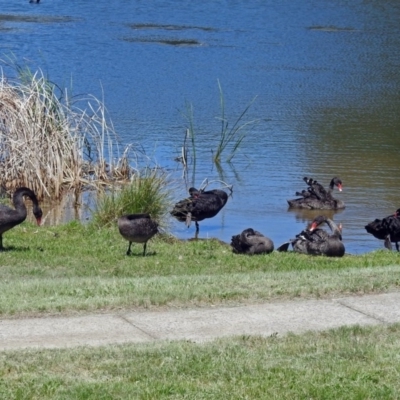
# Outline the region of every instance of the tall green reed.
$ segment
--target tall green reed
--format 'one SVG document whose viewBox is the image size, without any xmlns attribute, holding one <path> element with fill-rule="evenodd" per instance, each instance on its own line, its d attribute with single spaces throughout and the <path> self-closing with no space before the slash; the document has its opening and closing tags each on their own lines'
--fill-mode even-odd
<svg viewBox="0 0 400 400">
<path fill-rule="evenodd" d="M 220 130 L 219 135 L 204 135 L 204 140 L 201 141 L 201 148 L 199 148 L 199 142 L 196 136 L 194 118 L 194 106 L 190 103 L 186 102 L 186 112 L 184 116 L 187 121 L 188 125 L 181 150 L 181 155 L 175 159 L 182 162 L 183 166 L 183 175 L 185 179 L 187 187 L 195 186 L 196 178 L 196 169 L 197 155 L 200 150 L 209 145 L 211 149 L 212 157 L 212 162 L 217 171 L 221 181 L 225 181 L 224 172 L 222 161 L 226 161 L 234 171 L 231 161 L 237 153 L 247 135 L 250 128 L 256 124 L 258 120 L 245 121 L 246 116 L 251 106 L 255 102 L 257 95 L 252 100 L 238 116 L 231 125 L 226 114 L 225 97 L 220 83 L 218 80 L 220 111 L 220 116 L 216 118 L 220 121 Z M 223 157 L 227 151 L 230 151 L 224 160 Z M 191 169 L 191 176 L 190 183 L 188 177 Z M 226 187 L 231 186 L 223 182 Z M 216 145 L 215 149 L 212 147 Z M 237 175 L 236 171 L 233 172 Z"/>
<path fill-rule="evenodd" d="M 247 134 L 246 128 L 247 128 L 256 123 L 257 120 L 253 120 L 241 123 L 242 122 L 251 106 L 256 100 L 257 96 L 249 103 L 234 122 L 231 128 L 227 118 L 225 108 L 225 99 L 220 82 L 218 80 L 218 85 L 220 96 L 220 108 L 221 116 L 218 118 L 221 123 L 221 128 L 219 138 L 216 149 L 212 151 L 213 155 L 213 161 L 220 164 L 222 155 L 228 148 L 230 152 L 226 159 L 227 163 L 231 161 L 245 138 Z"/>
</svg>

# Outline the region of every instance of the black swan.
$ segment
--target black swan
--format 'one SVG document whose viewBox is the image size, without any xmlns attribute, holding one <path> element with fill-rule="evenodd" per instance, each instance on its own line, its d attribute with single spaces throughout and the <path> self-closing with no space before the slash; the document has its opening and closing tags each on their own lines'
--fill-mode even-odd
<svg viewBox="0 0 400 400">
<path fill-rule="evenodd" d="M 315 218 L 308 229 L 302 231 L 300 234 L 296 235 L 296 238 L 280 246 L 277 250 L 280 251 L 287 251 L 290 244 L 292 244 L 293 250 L 299 253 L 313 255 L 324 255 L 330 257 L 342 257 L 345 253 L 345 248 L 342 241 L 341 229 L 330 219 L 322 215 Z M 327 223 L 332 232 L 331 234 L 322 229 L 318 228 L 322 223 Z"/>
<path fill-rule="evenodd" d="M 39 205 L 37 198 L 35 194 L 31 189 L 24 187 L 20 187 L 14 192 L 12 201 L 15 208 L 15 210 L 5 205 L 0 204 L 0 251 L 4 249 L 2 241 L 2 237 L 3 233 L 11 229 L 17 225 L 22 223 L 26 219 L 27 215 L 27 209 L 23 199 L 24 195 L 30 198 L 33 204 L 33 213 L 39 226 L 41 223 L 42 211 Z"/>
<path fill-rule="evenodd" d="M 232 235 L 231 244 L 234 253 L 243 254 L 260 254 L 271 253 L 274 249 L 273 241 L 263 235 L 259 232 L 250 228 L 246 229 L 240 234 L 233 236 Z"/>
<path fill-rule="evenodd" d="M 129 255 L 131 254 L 131 248 L 132 242 L 139 243 L 143 243 L 143 257 L 146 253 L 147 241 L 153 237 L 158 231 L 158 225 L 156 221 L 152 220 L 149 214 L 132 214 L 121 216 L 118 220 L 118 226 L 120 234 L 126 239 L 129 243 L 128 249 L 126 254 Z"/>
<path fill-rule="evenodd" d="M 317 209 L 344 209 L 345 205 L 343 201 L 335 199 L 332 195 L 332 191 L 335 186 L 342 192 L 342 181 L 336 177 L 332 178 L 328 191 L 319 183 L 311 178 L 304 177 L 303 179 L 308 186 L 307 190 L 303 190 L 302 192 L 296 192 L 296 195 L 301 197 L 291 200 L 287 200 L 290 208 Z"/>
<path fill-rule="evenodd" d="M 400 235 L 400 208 L 396 210 L 395 215 L 391 215 L 382 219 L 376 219 L 365 226 L 366 231 L 371 234 L 376 238 L 384 241 L 384 245 L 387 249 L 392 250 L 392 242 L 396 244 L 397 251 L 400 251 L 399 247 Z"/>
<path fill-rule="evenodd" d="M 189 190 L 190 197 L 184 199 L 176 203 L 173 209 L 170 213 L 180 222 L 185 222 L 188 228 L 190 225 L 191 221 L 195 221 L 196 229 L 195 238 L 197 239 L 199 231 L 199 226 L 198 222 L 208 218 L 211 218 L 217 215 L 220 210 L 224 207 L 228 199 L 228 195 L 225 191 L 217 189 L 206 191 L 200 191 L 192 187 Z"/>
</svg>

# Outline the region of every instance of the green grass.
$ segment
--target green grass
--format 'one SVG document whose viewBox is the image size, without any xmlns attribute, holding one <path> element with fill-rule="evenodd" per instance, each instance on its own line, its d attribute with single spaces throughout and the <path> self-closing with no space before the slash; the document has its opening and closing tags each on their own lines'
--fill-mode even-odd
<svg viewBox="0 0 400 400">
<path fill-rule="evenodd" d="M 264 338 L 244 336 L 201 344 L 186 342 L 160 342 L 150 345 L 128 345 L 60 350 L 32 350 L 5 352 L 0 353 L 0 398 L 9 400 L 20 399 L 222 399 L 336 399 L 398 399 L 400 395 L 400 324 L 391 326 L 367 327 L 346 327 L 319 333 L 310 332 L 306 334 Z"/>
<path fill-rule="evenodd" d="M 148 242 L 148 256 L 142 257 L 142 246 L 134 244 L 132 257 L 125 256 L 128 242 L 123 239 L 114 225 L 106 229 L 95 229 L 73 222 L 59 227 L 38 227 L 25 223 L 6 233 L 3 238 L 3 243 L 7 250 L 0 254 L 0 313 L 3 317 L 12 316 L 40 315 L 46 313 L 59 313 L 92 312 L 122 308 L 186 307 L 222 304 L 230 305 L 297 298 L 326 298 L 340 295 L 387 292 L 400 289 L 400 254 L 396 252 L 379 251 L 357 256 L 347 255 L 339 259 L 274 252 L 270 255 L 250 256 L 233 254 L 229 246 L 216 240 L 203 240 L 188 242 L 179 241 L 169 236 L 160 236 Z"/>
<path fill-rule="evenodd" d="M 146 169 L 141 172 L 137 171 L 132 177 L 128 184 L 120 185 L 115 189 L 99 192 L 97 199 L 97 208 L 93 215 L 92 224 L 97 227 L 103 227 L 115 224 L 118 218 L 126 214 L 145 213 L 149 213 L 154 220 L 158 223 L 160 227 L 166 227 L 168 211 L 172 206 L 172 197 L 171 190 L 168 186 L 168 177 L 163 170 L 153 169 Z"/>
<path fill-rule="evenodd" d="M 229 246 L 216 240 L 181 242 L 169 236 L 160 236 L 148 243 L 148 256 L 142 257 L 142 247 L 136 244 L 132 257 L 125 256 L 127 243 L 119 234 L 115 225 L 100 230 L 74 222 L 58 227 L 37 227 L 26 222 L 6 233 L 3 239 L 6 250 L 0 254 L 0 314 L 3 318 L 100 311 L 104 310 L 167 307 L 187 307 L 226 304 L 252 303 L 297 298 L 315 298 L 398 290 L 400 286 L 400 253 L 380 251 L 358 256 L 347 255 L 339 259 L 275 252 L 269 255 L 249 256 L 233 254 Z M 4 351 L 0 353 L 0 399 L 30 399 L 288 399 L 394 399 L 400 397 L 400 324 L 390 326 L 368 327 L 347 327 L 327 331 L 277 337 L 244 336 L 220 339 L 203 345 L 186 341 L 65 349 Z"/>
</svg>

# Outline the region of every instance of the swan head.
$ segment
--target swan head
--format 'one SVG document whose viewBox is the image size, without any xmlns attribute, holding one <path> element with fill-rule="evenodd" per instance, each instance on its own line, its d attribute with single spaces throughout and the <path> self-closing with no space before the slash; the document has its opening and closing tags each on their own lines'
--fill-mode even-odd
<svg viewBox="0 0 400 400">
<path fill-rule="evenodd" d="M 42 217 L 43 213 L 40 207 L 38 206 L 37 206 L 33 208 L 33 213 L 36 219 L 37 225 L 40 226 L 41 224 Z"/>
<path fill-rule="evenodd" d="M 189 188 L 189 195 L 193 198 L 198 198 L 200 195 L 200 191 L 193 187 Z"/>
<path fill-rule="evenodd" d="M 334 177 L 331 181 L 330 184 L 330 188 L 333 189 L 335 185 L 337 187 L 339 191 L 342 191 L 343 187 L 342 186 L 342 182 L 338 177 Z"/>
<path fill-rule="evenodd" d="M 327 218 L 325 216 L 321 215 L 319 216 L 317 216 L 312 222 L 308 230 L 311 231 L 315 230 L 318 226 L 325 222 Z"/>
<path fill-rule="evenodd" d="M 243 235 L 247 238 L 251 236 L 254 236 L 255 235 L 255 231 L 251 228 L 249 228 L 245 229 L 242 233 L 242 235 Z"/>
</svg>

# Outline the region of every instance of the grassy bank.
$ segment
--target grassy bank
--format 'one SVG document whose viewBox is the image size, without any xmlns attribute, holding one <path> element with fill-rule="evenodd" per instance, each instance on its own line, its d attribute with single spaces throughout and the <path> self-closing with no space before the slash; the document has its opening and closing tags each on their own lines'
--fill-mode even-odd
<svg viewBox="0 0 400 400">
<path fill-rule="evenodd" d="M 122 308 L 183 307 L 244 303 L 299 298 L 315 298 L 396 290 L 400 288 L 400 254 L 396 252 L 379 251 L 357 256 L 347 255 L 340 259 L 308 256 L 290 253 L 277 253 L 253 257 L 233 254 L 229 246 L 214 240 L 191 242 L 182 242 L 170 237 L 160 236 L 148 243 L 148 256 L 142 258 L 142 245 L 133 245 L 133 256 L 126 256 L 127 243 L 119 234 L 115 226 L 105 229 L 90 229 L 76 222 L 57 227 L 38 227 L 25 223 L 4 234 L 3 241 L 7 251 L 0 254 L 0 315 L 4 317 L 16 317 L 49 313 L 92 312 Z"/>
<path fill-rule="evenodd" d="M 201 344 L 187 342 L 159 343 L 152 345 L 131 345 L 63 350 L 36 350 L 0 353 L 0 397 L 5 399 L 213 399 L 395 399 L 400 397 L 399 363 L 400 343 L 400 325 L 367 328 L 349 327 L 318 333 L 265 338 L 255 337 L 240 337 Z"/>
<path fill-rule="evenodd" d="M 397 290 L 400 286 L 400 253 L 380 251 L 358 256 L 348 256 L 338 259 L 275 252 L 269 255 L 249 257 L 233 254 L 229 246 L 216 240 L 182 242 L 170 237 L 161 236 L 148 243 L 148 257 L 142 257 L 142 247 L 135 244 L 133 256 L 125 256 L 127 244 L 115 227 L 96 229 L 73 223 L 57 227 L 38 227 L 25 223 L 4 234 L 5 252 L 0 254 L 0 314 L 2 318 L 33 315 L 93 312 L 122 308 L 185 307 L 281 300 L 292 298 L 315 298 Z M 263 338 L 252 335 L 221 339 L 205 344 L 198 344 L 186 341 L 70 349 L 5 351 L 0 353 L 0 398 L 9 399 L 198 399 L 386 399 L 400 397 L 399 369 L 400 329 L 398 325 L 367 327 L 348 327 L 321 332 Z"/>
</svg>

